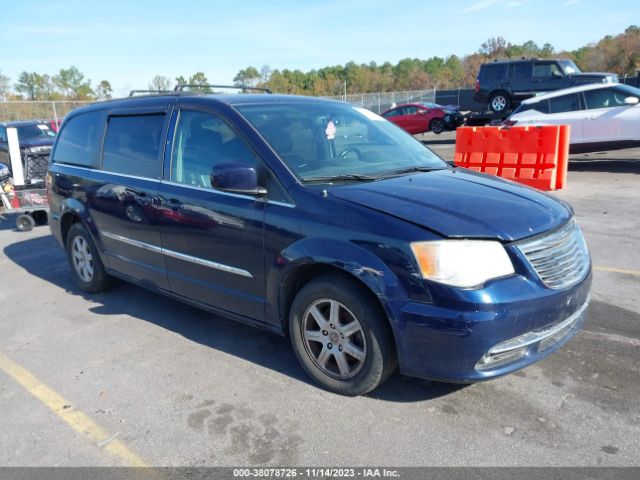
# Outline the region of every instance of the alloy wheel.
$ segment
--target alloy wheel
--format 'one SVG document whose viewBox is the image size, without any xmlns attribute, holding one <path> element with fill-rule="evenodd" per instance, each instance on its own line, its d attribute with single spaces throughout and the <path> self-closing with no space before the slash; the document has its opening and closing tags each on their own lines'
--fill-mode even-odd
<svg viewBox="0 0 640 480">
<path fill-rule="evenodd" d="M 321 299 L 312 303 L 306 310 L 303 317 L 302 332 L 305 349 L 317 368 L 327 375 L 340 380 L 346 380 L 352 378 L 360 372 L 366 360 L 367 350 L 365 335 L 361 324 L 354 314 L 343 304 L 333 299 Z"/>
<path fill-rule="evenodd" d="M 74 268 L 79 277 L 83 282 L 88 283 L 93 279 L 94 274 L 93 257 L 88 242 L 81 236 L 76 236 L 72 243 L 72 250 L 71 254 Z"/>
</svg>

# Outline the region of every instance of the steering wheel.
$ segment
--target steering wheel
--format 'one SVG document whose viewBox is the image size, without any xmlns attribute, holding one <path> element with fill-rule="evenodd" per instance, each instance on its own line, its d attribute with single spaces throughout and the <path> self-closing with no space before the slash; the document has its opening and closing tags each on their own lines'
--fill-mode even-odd
<svg viewBox="0 0 640 480">
<path fill-rule="evenodd" d="M 338 154 L 338 158 L 344 159 L 348 155 L 352 153 L 355 153 L 359 161 L 361 160 L 362 154 L 362 153 L 358 148 L 354 147 L 348 147 L 342 151 Z"/>
</svg>

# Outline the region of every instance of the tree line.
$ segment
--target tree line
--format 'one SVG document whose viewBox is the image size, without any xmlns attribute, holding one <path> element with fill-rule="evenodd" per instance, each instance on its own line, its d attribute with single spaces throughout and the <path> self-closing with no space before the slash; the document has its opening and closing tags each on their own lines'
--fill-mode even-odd
<svg viewBox="0 0 640 480">
<path fill-rule="evenodd" d="M 434 56 L 428 59 L 406 58 L 395 64 L 388 62 L 380 64 L 373 62 L 359 64 L 355 62 L 305 71 L 297 69 L 273 69 L 266 64 L 259 69 L 251 66 L 240 70 L 233 79 L 234 84 L 270 88 L 273 92 L 323 96 L 357 93 L 381 92 L 435 88 L 439 89 L 472 87 L 481 64 L 498 58 L 509 59 L 524 57 L 553 58 L 570 58 L 584 71 L 607 71 L 616 73 L 620 76 L 633 75 L 640 66 L 640 27 L 630 26 L 622 34 L 606 36 L 599 41 L 572 51 L 557 51 L 548 43 L 541 46 L 530 40 L 521 44 L 512 44 L 501 37 L 490 38 L 479 47 L 477 51 L 465 56 L 450 55 L 445 57 Z M 111 98 L 113 91 L 109 81 L 103 80 L 96 85 L 74 66 L 52 75 L 23 71 L 14 84 L 0 70 L 0 99 L 55 100 L 101 100 Z M 149 90 L 172 90 L 175 84 L 189 84 L 202 91 L 211 92 L 205 72 L 197 72 L 190 76 L 179 76 L 174 79 L 158 74 L 148 84 Z"/>
<path fill-rule="evenodd" d="M 110 82 L 102 79 L 94 88 L 91 81 L 73 65 L 66 69 L 62 68 L 57 74 L 51 75 L 42 73 L 24 71 L 20 73 L 12 91 L 10 79 L 0 72 L 0 100 L 102 100 L 111 98 L 113 92 Z"/>
<path fill-rule="evenodd" d="M 481 64 L 496 59 L 514 59 L 524 57 L 551 58 L 570 58 L 584 71 L 608 71 L 620 75 L 635 75 L 640 65 L 640 28 L 631 25 L 621 34 L 614 36 L 609 35 L 599 41 L 572 51 L 557 51 L 548 43 L 541 46 L 530 40 L 521 44 L 512 44 L 501 37 L 491 38 L 482 44 L 476 52 L 462 57 L 455 55 L 443 57 L 435 56 L 427 59 L 405 58 L 394 64 L 387 62 L 382 64 L 349 62 L 345 65 L 331 66 L 307 71 L 284 69 L 272 69 L 265 65 L 259 70 L 254 67 L 248 67 L 239 71 L 234 79 L 237 84 L 265 87 L 277 92 L 310 95 L 340 95 L 344 93 L 359 93 L 413 90 L 432 88 L 443 89 L 473 87 Z"/>
</svg>

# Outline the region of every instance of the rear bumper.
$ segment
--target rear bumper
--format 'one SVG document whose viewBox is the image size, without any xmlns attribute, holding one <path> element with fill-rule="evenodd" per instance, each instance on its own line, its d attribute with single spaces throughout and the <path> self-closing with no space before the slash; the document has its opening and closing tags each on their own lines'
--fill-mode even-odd
<svg viewBox="0 0 640 480">
<path fill-rule="evenodd" d="M 541 360 L 565 344 L 583 324 L 591 283 L 591 272 L 582 282 L 564 291 L 551 290 L 520 276 L 497 280 L 483 289 L 471 291 L 448 289 L 450 294 L 446 301 L 442 298 L 438 301 L 447 307 L 410 301 L 395 306 L 396 319 L 395 332 L 401 372 L 406 375 L 441 381 L 467 383 L 481 381 L 507 374 Z"/>
</svg>

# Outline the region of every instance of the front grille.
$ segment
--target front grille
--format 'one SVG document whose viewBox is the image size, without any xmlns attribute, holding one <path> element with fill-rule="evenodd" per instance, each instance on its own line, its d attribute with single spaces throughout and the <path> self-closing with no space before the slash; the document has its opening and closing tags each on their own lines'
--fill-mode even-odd
<svg viewBox="0 0 640 480">
<path fill-rule="evenodd" d="M 562 227 L 548 234 L 518 243 L 517 246 L 529 261 L 545 285 L 553 289 L 562 289 L 570 287 L 581 281 L 589 271 L 590 265 L 590 257 L 581 230 L 573 218 Z"/>
</svg>

